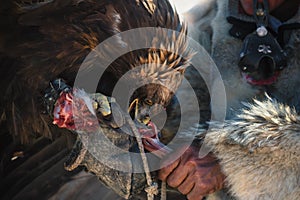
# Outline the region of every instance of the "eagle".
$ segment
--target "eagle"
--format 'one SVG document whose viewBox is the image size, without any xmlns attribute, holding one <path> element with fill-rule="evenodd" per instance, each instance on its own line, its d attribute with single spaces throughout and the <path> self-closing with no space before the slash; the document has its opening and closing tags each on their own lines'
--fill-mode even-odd
<svg viewBox="0 0 300 200">
<path fill-rule="evenodd" d="M 187 45 L 185 24 L 180 21 L 179 16 L 167 0 L 45 0 L 41 1 L 23 0 L 1 0 L 0 16 L 0 52 L 1 78 L 0 85 L 3 96 L 0 109 L 2 130 L 1 137 L 5 143 L 2 151 L 5 156 L 1 164 L 4 172 L 8 174 L 1 184 L 15 181 L 13 166 L 24 167 L 24 163 L 29 156 L 55 143 L 56 147 L 50 151 L 59 153 L 61 149 L 70 148 L 68 131 L 62 129 L 53 124 L 53 111 L 55 103 L 66 88 L 76 86 L 88 92 L 92 92 L 114 98 L 114 87 L 119 84 L 125 88 L 125 94 L 130 93 L 125 108 L 133 119 L 145 125 L 151 125 L 149 113 L 152 107 L 159 105 L 164 108 L 169 104 L 176 90 L 182 81 L 184 72 L 188 65 L 192 54 L 188 49 Z M 103 73 L 97 83 L 94 92 L 84 84 L 90 81 L 88 75 L 99 69 Z M 7 192 L 5 197 L 11 198 L 17 189 L 21 189 L 28 182 L 23 180 L 17 183 L 17 187 L 12 187 Z M 138 38 L 143 38 L 143 46 L 138 49 L 131 48 L 130 42 L 134 44 Z M 22 154 L 16 161 L 10 160 L 19 147 Z M 97 59 L 104 60 L 113 59 L 107 66 L 96 63 Z M 53 92 L 57 80 L 61 80 L 67 87 L 61 88 L 60 83 Z M 132 30 L 136 30 L 128 37 L 124 39 L 122 34 Z M 77 79 L 85 80 L 83 84 L 76 85 Z M 122 97 L 115 97 L 116 101 L 122 101 Z M 32 149 L 31 154 L 26 154 L 28 149 Z M 47 153 L 38 154 L 45 157 Z M 104 42 L 112 38 L 108 44 Z M 96 48 L 103 43 L 102 48 Z M 38 173 L 28 179 L 33 179 Z M 115 54 L 119 56 L 112 59 Z M 50 139 L 45 142 L 44 138 Z M 124 53 L 118 55 L 119 51 Z M 154 30 L 148 32 L 144 30 Z"/>
</svg>

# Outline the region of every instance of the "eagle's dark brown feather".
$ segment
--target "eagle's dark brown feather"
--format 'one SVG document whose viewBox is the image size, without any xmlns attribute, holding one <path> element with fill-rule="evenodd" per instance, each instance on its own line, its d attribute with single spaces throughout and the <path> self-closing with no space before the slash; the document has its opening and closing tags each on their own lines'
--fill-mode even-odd
<svg viewBox="0 0 300 200">
<path fill-rule="evenodd" d="M 14 61 L 13 65 L 6 64 L 7 60 L 2 62 L 1 87 L 2 91 L 5 95 L 4 101 L 0 101 L 8 123 L 15 140 L 23 143 L 27 143 L 37 136 L 42 135 L 53 138 L 53 128 L 47 116 L 41 115 L 39 99 L 51 80 L 58 78 L 62 78 L 72 85 L 81 64 L 87 55 L 100 43 L 111 36 L 127 30 L 143 27 L 159 27 L 171 29 L 184 33 L 186 29 L 181 24 L 178 16 L 168 1 L 150 1 L 147 5 L 144 1 L 138 2 L 129 0 L 119 1 L 93 0 L 81 1 L 71 0 L 67 1 L 55 0 L 38 4 L 33 1 L 2 1 L 7 4 L 5 9 L 1 10 L 1 36 L 6 39 L 0 45 L 1 54 L 3 58 L 9 58 Z M 187 63 L 184 59 L 167 51 L 154 50 L 153 58 L 149 60 L 149 50 L 141 50 L 125 54 L 112 63 L 98 86 L 98 92 L 110 95 L 113 87 L 117 80 L 130 69 L 138 65 L 152 61 L 162 65 L 168 59 L 167 65 L 171 68 L 178 68 L 178 71 L 183 71 Z M 169 41 L 170 46 L 174 42 L 180 54 L 185 50 L 186 46 L 184 39 L 179 37 Z M 121 48 L 122 44 L 117 42 L 108 48 L 107 54 L 114 53 L 115 49 Z M 8 18 L 15 24 L 10 27 L 5 22 Z M 170 98 L 170 94 L 165 94 L 164 102 L 159 103 L 166 103 Z M 167 38 L 164 34 L 160 34 L 157 39 Z M 148 41 L 149 45 L 155 42 L 155 38 Z M 168 51 L 173 50 L 165 46 Z"/>
</svg>

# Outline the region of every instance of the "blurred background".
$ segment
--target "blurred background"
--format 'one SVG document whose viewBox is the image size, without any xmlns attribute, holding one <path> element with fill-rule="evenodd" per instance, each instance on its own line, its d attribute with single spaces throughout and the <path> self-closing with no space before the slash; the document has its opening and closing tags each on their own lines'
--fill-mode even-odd
<svg viewBox="0 0 300 200">
<path fill-rule="evenodd" d="M 182 14 L 183 13 L 187 11 L 197 4 L 204 3 L 209 0 L 186 0 L 188 1 L 184 0 L 170 0 L 171 3 L 172 1 L 175 6 L 178 12 Z"/>
</svg>

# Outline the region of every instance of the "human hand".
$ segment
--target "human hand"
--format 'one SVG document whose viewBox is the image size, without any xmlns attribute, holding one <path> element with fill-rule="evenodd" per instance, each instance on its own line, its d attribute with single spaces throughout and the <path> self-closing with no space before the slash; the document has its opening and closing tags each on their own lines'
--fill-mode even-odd
<svg viewBox="0 0 300 200">
<path fill-rule="evenodd" d="M 225 175 L 221 172 L 221 168 L 217 160 L 211 153 L 203 158 L 198 158 L 199 148 L 191 146 L 175 161 L 171 164 L 163 168 L 159 172 L 159 177 L 162 181 L 166 181 L 169 186 L 176 188 L 190 200 L 201 200 L 205 196 L 218 190 L 222 189 L 224 185 Z M 165 166 L 166 163 L 170 163 L 170 160 L 174 160 L 174 156 L 179 154 L 176 152 L 163 161 L 162 166 Z"/>
</svg>

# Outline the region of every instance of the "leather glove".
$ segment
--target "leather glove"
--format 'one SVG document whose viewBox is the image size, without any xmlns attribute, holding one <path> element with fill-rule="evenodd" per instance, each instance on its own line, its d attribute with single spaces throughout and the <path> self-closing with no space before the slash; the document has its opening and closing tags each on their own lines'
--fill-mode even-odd
<svg viewBox="0 0 300 200">
<path fill-rule="evenodd" d="M 169 186 L 176 188 L 190 200 L 201 200 L 205 196 L 218 190 L 222 189 L 224 185 L 225 175 L 221 172 L 221 168 L 216 158 L 211 152 L 203 158 L 198 158 L 199 151 L 199 147 L 190 146 L 178 159 L 171 164 L 163 168 L 159 172 L 159 177 L 162 181 L 166 181 Z M 173 159 L 175 155 L 178 155 L 178 151 L 169 156 L 168 158 L 163 161 L 162 166 L 164 166 L 168 163 Z"/>
</svg>

